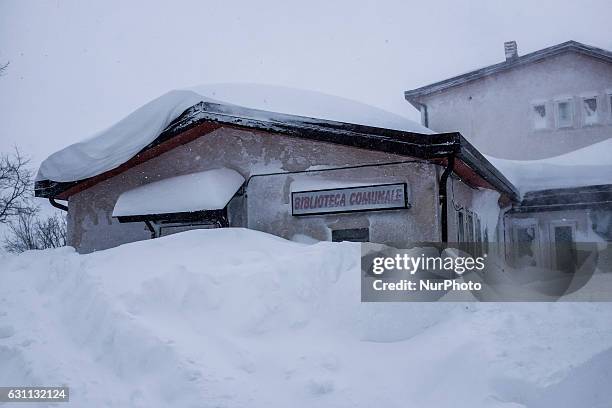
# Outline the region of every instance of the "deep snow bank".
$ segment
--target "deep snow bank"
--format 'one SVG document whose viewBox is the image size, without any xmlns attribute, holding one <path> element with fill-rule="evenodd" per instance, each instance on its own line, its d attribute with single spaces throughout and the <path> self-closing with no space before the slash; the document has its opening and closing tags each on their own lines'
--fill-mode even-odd
<svg viewBox="0 0 612 408">
<path fill-rule="evenodd" d="M 359 298 L 359 246 L 351 243 L 297 244 L 266 234 L 240 229 L 192 231 L 155 240 L 139 242 L 83 256 L 67 248 L 0 257 L 0 385 L 69 384 L 73 406 L 174 407 L 380 406 L 391 407 L 432 406 L 509 407 L 549 398 L 551 387 L 575 375 L 581 379 L 574 393 L 591 393 L 587 378 L 609 378 L 611 374 L 588 360 L 600 352 L 608 353 L 612 345 L 612 304 L 502 304 L 498 305 L 426 304 L 361 304 Z M 604 399 L 612 397 L 608 388 L 597 394 Z"/>
</svg>

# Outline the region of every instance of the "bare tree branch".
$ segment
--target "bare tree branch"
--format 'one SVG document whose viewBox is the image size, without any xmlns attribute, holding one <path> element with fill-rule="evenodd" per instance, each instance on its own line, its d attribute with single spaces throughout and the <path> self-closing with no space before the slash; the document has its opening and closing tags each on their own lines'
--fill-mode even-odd
<svg viewBox="0 0 612 408">
<path fill-rule="evenodd" d="M 9 235 L 5 237 L 4 244 L 5 249 L 10 252 L 23 252 L 29 250 L 36 250 L 61 247 L 66 245 L 66 220 L 63 214 L 55 214 L 51 217 L 43 218 L 38 217 L 37 210 L 32 212 L 28 212 L 20 213 L 8 222 Z"/>
<path fill-rule="evenodd" d="M 31 213 L 36 209 L 26 201 L 31 197 L 31 191 L 32 175 L 27 166 L 29 162 L 15 147 L 15 152 L 11 155 L 2 153 L 0 156 L 0 224 L 6 223 L 9 217 L 17 216 L 22 213 Z"/>
<path fill-rule="evenodd" d="M 10 63 L 11 62 L 7 62 L 3 65 L 0 65 L 0 76 L 4 75 L 4 74 Z"/>
</svg>

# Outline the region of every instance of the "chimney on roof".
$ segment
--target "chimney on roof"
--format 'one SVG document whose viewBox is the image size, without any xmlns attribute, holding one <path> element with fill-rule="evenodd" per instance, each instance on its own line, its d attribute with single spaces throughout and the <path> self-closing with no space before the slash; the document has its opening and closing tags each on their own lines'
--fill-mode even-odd
<svg viewBox="0 0 612 408">
<path fill-rule="evenodd" d="M 518 52 L 517 45 L 516 41 L 510 41 L 504 43 L 504 47 L 505 53 L 506 62 L 509 62 L 514 60 L 518 58 Z"/>
</svg>

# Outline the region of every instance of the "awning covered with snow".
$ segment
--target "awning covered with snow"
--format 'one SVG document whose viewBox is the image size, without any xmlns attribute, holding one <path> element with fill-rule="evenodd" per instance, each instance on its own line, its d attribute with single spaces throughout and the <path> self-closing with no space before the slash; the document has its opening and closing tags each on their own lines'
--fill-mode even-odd
<svg viewBox="0 0 612 408">
<path fill-rule="evenodd" d="M 201 172 L 177 176 L 157 181 L 126 191 L 119 196 L 113 211 L 113 217 L 159 216 L 165 214 L 188 213 L 223 209 L 241 187 L 245 180 L 243 176 L 234 170 L 226 168 L 219 168 Z"/>
</svg>

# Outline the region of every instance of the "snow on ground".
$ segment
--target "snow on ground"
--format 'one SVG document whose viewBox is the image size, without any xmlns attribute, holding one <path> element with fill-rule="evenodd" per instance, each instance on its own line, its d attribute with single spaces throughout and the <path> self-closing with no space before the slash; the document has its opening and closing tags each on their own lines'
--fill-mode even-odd
<svg viewBox="0 0 612 408">
<path fill-rule="evenodd" d="M 486 158 L 496 167 L 518 188 L 521 193 L 546 189 L 587 186 L 589 185 L 612 184 L 612 137 L 604 141 L 558 156 L 537 160 L 510 160 L 488 157 Z"/>
<path fill-rule="evenodd" d="M 70 385 L 72 406 L 113 407 L 491 407 L 610 406 L 612 375 L 612 304 L 458 304 L 360 303 L 359 244 L 349 243 L 300 244 L 249 229 L 194 230 L 81 256 L 69 248 L 0 256 L 0 385 Z"/>
<path fill-rule="evenodd" d="M 188 89 L 171 91 L 148 103 L 135 111 L 114 125 L 82 141 L 69 146 L 49 156 L 41 165 L 36 179 L 63 182 L 80 180 L 97 175 L 123 164 L 154 140 L 170 123 L 188 108 L 202 101 L 229 104 L 272 112 L 394 129 L 430 134 L 432 131 L 406 118 L 363 103 L 318 92 L 269 85 L 228 83 L 196 86 Z"/>
</svg>

